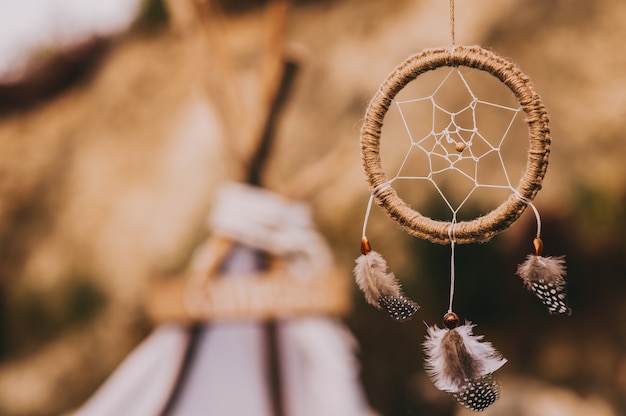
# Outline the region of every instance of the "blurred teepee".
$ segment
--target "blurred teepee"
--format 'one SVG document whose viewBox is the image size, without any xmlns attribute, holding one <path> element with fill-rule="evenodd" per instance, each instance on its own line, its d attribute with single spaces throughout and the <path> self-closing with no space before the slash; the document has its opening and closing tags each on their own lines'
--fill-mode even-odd
<svg viewBox="0 0 626 416">
<path fill-rule="evenodd" d="M 76 413 L 82 416 L 121 414 L 146 415 L 191 415 L 200 414 L 313 416 L 320 415 L 360 416 L 370 413 L 360 386 L 354 340 L 337 319 L 349 309 L 349 278 L 335 271 L 331 251 L 316 228 L 308 207 L 261 188 L 263 168 L 268 159 L 275 124 L 298 65 L 283 54 L 283 38 L 287 9 L 287 1 L 277 0 L 267 3 L 268 36 L 261 53 L 262 67 L 257 99 L 247 104 L 244 98 L 256 95 L 238 91 L 229 54 L 220 36 L 217 9 L 210 1 L 172 1 L 168 5 L 175 27 L 188 45 L 190 53 L 201 54 L 210 51 L 218 57 L 220 80 L 206 87 L 214 94 L 218 89 L 226 127 L 225 137 L 233 157 L 241 168 L 239 181 L 223 185 L 217 194 L 208 223 L 209 239 L 197 248 L 183 278 L 168 280 L 155 287 L 149 300 L 148 311 L 157 326 L 92 397 Z"/>
</svg>

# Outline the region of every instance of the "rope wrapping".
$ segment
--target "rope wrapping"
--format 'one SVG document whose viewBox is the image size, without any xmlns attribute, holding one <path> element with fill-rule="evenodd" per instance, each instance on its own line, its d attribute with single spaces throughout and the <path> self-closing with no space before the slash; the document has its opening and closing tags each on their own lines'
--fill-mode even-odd
<svg viewBox="0 0 626 416">
<path fill-rule="evenodd" d="M 368 105 L 360 135 L 362 161 L 367 181 L 378 205 L 382 207 L 388 215 L 410 234 L 440 244 L 449 244 L 451 234 L 457 243 L 485 242 L 500 232 L 505 230 L 520 217 L 540 189 L 548 164 L 551 143 L 548 114 L 540 97 L 536 92 L 530 79 L 513 63 L 479 46 L 463 46 L 458 45 L 448 48 L 428 49 L 408 58 L 390 73 Z M 442 67 L 450 67 L 463 66 L 487 72 L 498 79 L 511 90 L 525 113 L 530 142 L 527 163 L 517 188 L 502 204 L 490 212 L 471 221 L 450 222 L 434 220 L 409 207 L 398 195 L 383 170 L 380 155 L 380 140 L 384 118 L 395 96 L 410 82 L 423 73 Z"/>
</svg>

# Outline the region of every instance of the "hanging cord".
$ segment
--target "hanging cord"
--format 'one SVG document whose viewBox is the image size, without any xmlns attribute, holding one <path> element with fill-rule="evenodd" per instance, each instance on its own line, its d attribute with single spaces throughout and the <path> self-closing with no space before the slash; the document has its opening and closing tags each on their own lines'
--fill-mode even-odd
<svg viewBox="0 0 626 416">
<path fill-rule="evenodd" d="M 455 12 L 454 8 L 455 4 L 454 0 L 450 0 L 449 5 L 450 30 L 450 42 L 451 46 L 455 46 Z"/>
<path fill-rule="evenodd" d="M 449 307 L 448 312 L 452 312 L 453 308 L 454 291 L 455 283 L 455 244 L 454 240 L 451 240 L 451 251 L 450 286 L 450 292 Z"/>
<path fill-rule="evenodd" d="M 374 199 L 374 194 L 372 194 L 369 199 L 366 210 L 365 218 L 364 219 L 362 233 L 362 237 L 366 237 L 366 231 L 369 218 L 371 211 L 372 204 Z"/>
<path fill-rule="evenodd" d="M 540 238 L 541 236 L 541 231 L 542 225 L 540 215 L 538 210 L 531 200 L 521 195 L 515 189 L 514 195 L 532 209 L 536 218 L 537 228 L 536 238 Z"/>
<path fill-rule="evenodd" d="M 368 202 L 364 219 L 362 233 L 362 237 L 366 237 L 366 231 L 371 211 L 372 206 L 374 199 L 380 195 L 383 192 L 391 187 L 391 183 L 393 179 L 375 187 L 371 194 Z"/>
<path fill-rule="evenodd" d="M 456 216 L 455 212 L 449 228 L 449 237 L 451 250 L 450 271 L 450 288 L 449 307 L 448 311 L 450 314 L 453 310 L 453 306 L 455 283 L 455 245 L 456 241 L 455 238 Z"/>
<path fill-rule="evenodd" d="M 536 237 L 539 238 L 541 237 L 541 219 L 538 210 L 532 202 L 528 201 L 527 203 L 532 209 L 536 217 L 537 225 L 537 232 Z"/>
</svg>

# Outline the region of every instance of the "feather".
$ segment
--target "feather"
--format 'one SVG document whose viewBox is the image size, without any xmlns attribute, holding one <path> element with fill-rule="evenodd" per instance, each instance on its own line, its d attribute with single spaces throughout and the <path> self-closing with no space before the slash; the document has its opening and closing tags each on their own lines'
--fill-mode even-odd
<svg viewBox="0 0 626 416">
<path fill-rule="evenodd" d="M 412 317 L 415 312 L 419 309 L 419 305 L 407 298 L 403 294 L 399 283 L 393 273 L 387 272 L 387 264 L 384 258 L 378 253 L 374 251 L 369 251 L 357 258 L 354 272 L 357 285 L 363 291 L 366 301 L 378 309 L 384 308 L 395 320 L 404 321 Z"/>
<path fill-rule="evenodd" d="M 458 403 L 472 410 L 479 411 L 483 410 L 499 398 L 499 385 L 492 376 L 494 372 L 507 362 L 493 347 L 491 343 L 481 341 L 483 337 L 472 334 L 473 324 L 467 323 L 456 328 L 450 329 L 441 329 L 436 326 L 429 327 L 427 336 L 423 345 L 426 358 L 425 368 L 428 375 L 438 389 L 451 393 Z"/>
<path fill-rule="evenodd" d="M 438 389 L 449 392 L 458 392 L 468 379 L 474 379 L 482 377 L 494 372 L 506 363 L 506 359 L 502 358 L 489 342 L 482 342 L 483 335 L 472 335 L 473 324 L 467 323 L 454 329 L 446 329 L 435 326 L 429 327 L 427 337 L 423 345 L 426 355 L 426 371 Z"/>
<path fill-rule="evenodd" d="M 524 262 L 518 266 L 517 275 L 521 277 L 526 287 L 537 296 L 548 309 L 550 314 L 560 314 L 571 315 L 571 310 L 567 303 L 567 298 L 564 277 L 566 273 L 564 256 L 556 257 L 545 257 L 538 255 L 529 254 Z"/>
<path fill-rule="evenodd" d="M 461 390 L 452 394 L 458 404 L 474 411 L 482 411 L 495 402 L 500 396 L 500 387 L 498 383 L 492 375 L 488 375 L 471 383 L 465 384 Z"/>
</svg>

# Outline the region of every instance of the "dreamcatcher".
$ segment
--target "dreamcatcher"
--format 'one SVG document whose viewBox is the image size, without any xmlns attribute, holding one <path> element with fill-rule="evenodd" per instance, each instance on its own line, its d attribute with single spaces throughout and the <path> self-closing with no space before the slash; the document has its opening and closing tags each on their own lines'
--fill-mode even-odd
<svg viewBox="0 0 626 416">
<path fill-rule="evenodd" d="M 450 393 L 458 403 L 474 411 L 482 411 L 499 398 L 499 386 L 492 374 L 507 362 L 491 345 L 472 333 L 474 325 L 469 322 L 462 324 L 453 309 L 455 270 L 455 245 L 460 244 L 486 242 L 498 233 L 505 230 L 520 217 L 527 207 L 531 207 L 537 221 L 537 234 L 533 241 L 534 250 L 518 268 L 517 272 L 526 287 L 539 298 L 551 314 L 571 314 L 566 300 L 564 257 L 542 257 L 541 222 L 538 210 L 532 202 L 540 188 L 547 168 L 550 149 L 549 120 L 545 107 L 530 80 L 516 65 L 481 47 L 456 45 L 454 39 L 454 1 L 450 0 L 450 23 L 451 43 L 448 47 L 424 50 L 406 59 L 385 80 L 368 105 L 361 131 L 361 147 L 362 161 L 371 192 L 364 222 L 361 244 L 361 256 L 356 260 L 355 276 L 367 302 L 379 309 L 384 309 L 397 321 L 409 320 L 419 308 L 415 302 L 406 297 L 393 273 L 388 272 L 385 259 L 371 247 L 365 232 L 373 200 L 408 233 L 433 243 L 449 245 L 451 254 L 449 307 L 443 318 L 443 328 L 429 326 L 424 344 L 427 372 L 437 388 Z M 392 104 L 396 107 L 410 142 L 409 150 L 395 176 L 388 177 L 382 168 L 380 147 L 385 117 Z M 433 186 L 444 201 L 451 214 L 448 221 L 435 220 L 409 207 L 393 186 L 402 181 L 427 182 Z M 517 186 L 512 186 L 501 151 L 514 120 L 523 114 L 528 128 L 529 146 L 526 164 Z M 460 220 L 460 211 L 474 191 L 481 188 L 498 189 L 507 193 L 506 199 L 493 210 L 472 220 Z M 515 98 L 515 106 L 499 104 L 483 99 L 473 89 L 467 76 L 469 72 L 486 73 L 508 88 Z M 448 68 L 448 72 L 432 94 L 417 98 L 400 99 L 397 94 L 418 77 L 441 68 Z M 436 179 L 440 173 L 453 171 L 471 183 L 471 188 L 460 202 L 453 202 L 446 187 Z M 415 134 L 405 107 L 423 102 L 432 114 L 432 128 L 421 135 Z M 437 91 L 456 79 L 459 92 L 468 98 L 456 112 L 437 104 Z M 503 134 L 491 138 L 482 132 L 481 116 L 489 109 L 496 110 L 505 118 Z M 494 183 L 479 174 L 481 163 L 489 159 L 494 160 L 501 171 L 501 183 Z M 412 176 L 409 164 L 418 160 L 423 162 L 424 172 Z M 422 159 L 415 159 L 414 154 L 420 154 Z"/>
</svg>

